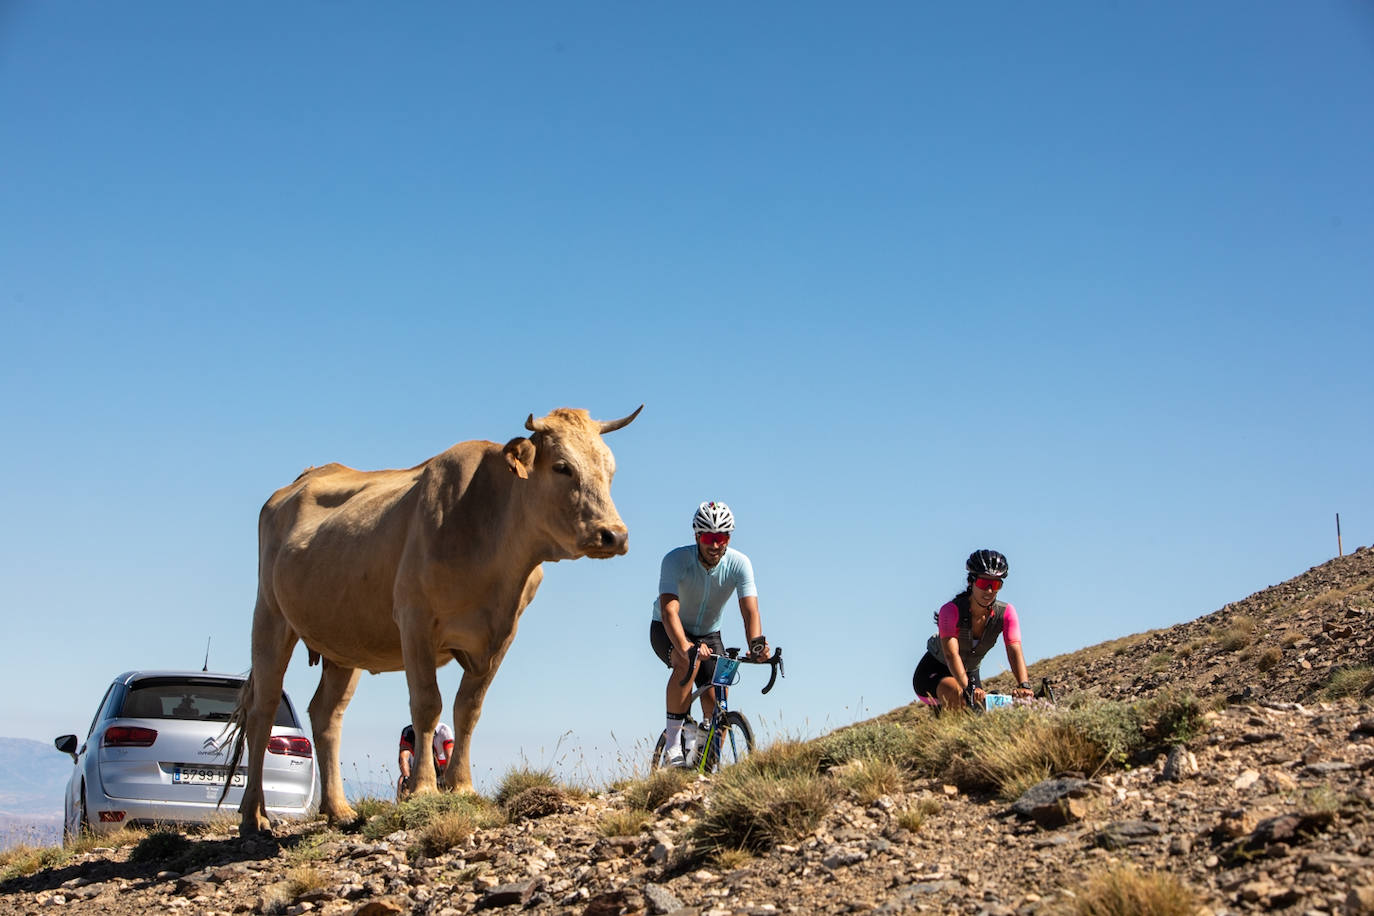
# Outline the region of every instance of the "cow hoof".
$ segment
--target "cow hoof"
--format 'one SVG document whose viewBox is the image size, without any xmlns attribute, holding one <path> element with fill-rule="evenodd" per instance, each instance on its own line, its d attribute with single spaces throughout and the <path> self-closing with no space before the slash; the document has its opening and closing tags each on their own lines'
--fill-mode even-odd
<svg viewBox="0 0 1374 916">
<path fill-rule="evenodd" d="M 355 809 L 347 805 L 345 805 L 336 810 L 331 810 L 323 812 L 329 825 L 334 826 L 353 823 L 358 820 L 358 815 Z"/>
<path fill-rule="evenodd" d="M 271 835 L 271 822 L 266 818 L 260 815 L 255 817 L 246 817 L 242 819 L 239 828 L 239 834 L 241 838 L 248 839 L 258 838 Z"/>
</svg>

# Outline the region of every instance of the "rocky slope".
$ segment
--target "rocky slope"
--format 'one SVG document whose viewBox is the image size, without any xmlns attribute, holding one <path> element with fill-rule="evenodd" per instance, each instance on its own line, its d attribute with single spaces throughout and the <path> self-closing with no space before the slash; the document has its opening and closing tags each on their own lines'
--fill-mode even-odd
<svg viewBox="0 0 1374 916">
<path fill-rule="evenodd" d="M 401 830 L 374 842 L 358 834 L 334 834 L 306 858 L 299 838 L 316 827 L 299 826 L 268 841 L 243 841 L 225 834 L 198 838 L 171 863 L 132 863 L 128 849 L 93 851 L 54 868 L 0 884 L 0 914 L 73 910 L 121 914 L 278 912 L 463 914 L 477 911 L 588 914 L 940 913 L 1047 914 L 1067 911 L 1087 875 L 1117 863 L 1170 873 L 1191 889 L 1202 912 L 1374 913 L 1374 707 L 1362 667 L 1372 664 L 1370 621 L 1374 611 L 1374 550 L 1362 549 L 1195 621 L 1044 661 L 1031 668 L 1034 678 L 1052 677 L 1064 692 L 1095 692 L 1110 698 L 1134 698 L 1172 686 L 1217 699 L 1205 732 L 1188 746 L 1094 778 L 1065 778 L 1040 786 L 1049 803 L 1006 802 L 964 793 L 940 779 L 911 781 L 868 804 L 843 797 L 810 834 L 729 868 L 684 856 L 684 829 L 708 802 L 709 785 L 697 781 L 659 807 L 642 831 L 629 837 L 604 837 L 600 824 L 627 803 L 616 791 L 569 803 L 560 812 L 480 831 L 437 858 L 414 855 L 418 837 Z M 1343 669 L 1354 671 L 1355 695 L 1327 701 L 1322 694 Z M 917 829 L 898 812 L 927 812 Z M 313 880 L 299 880 L 305 862 Z"/>
</svg>

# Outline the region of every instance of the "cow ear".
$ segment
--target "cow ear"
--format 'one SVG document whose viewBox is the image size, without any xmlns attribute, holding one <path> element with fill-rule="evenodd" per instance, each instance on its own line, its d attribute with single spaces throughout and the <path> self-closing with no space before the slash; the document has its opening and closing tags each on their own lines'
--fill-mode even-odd
<svg viewBox="0 0 1374 916">
<path fill-rule="evenodd" d="M 529 439 L 522 437 L 516 437 L 508 442 L 503 449 L 504 456 L 513 473 L 520 478 L 527 479 L 534 465 L 535 457 L 535 447 Z"/>
</svg>

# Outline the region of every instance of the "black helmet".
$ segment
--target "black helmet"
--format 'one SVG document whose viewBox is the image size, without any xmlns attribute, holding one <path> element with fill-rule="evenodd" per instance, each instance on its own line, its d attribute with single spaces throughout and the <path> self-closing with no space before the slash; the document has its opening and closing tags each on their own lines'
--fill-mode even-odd
<svg viewBox="0 0 1374 916">
<path fill-rule="evenodd" d="M 971 553 L 966 562 L 966 570 L 971 577 L 986 577 L 1005 578 L 1008 574 L 1008 562 L 1004 555 L 997 551 L 989 549 L 981 549 Z"/>
</svg>

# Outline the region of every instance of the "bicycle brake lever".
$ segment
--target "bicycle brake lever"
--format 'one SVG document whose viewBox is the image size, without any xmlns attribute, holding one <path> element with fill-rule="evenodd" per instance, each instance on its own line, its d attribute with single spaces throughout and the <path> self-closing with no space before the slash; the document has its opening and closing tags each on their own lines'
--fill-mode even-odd
<svg viewBox="0 0 1374 916">
<path fill-rule="evenodd" d="M 781 673 L 785 676 L 783 669 L 782 654 L 782 648 L 777 648 L 772 658 L 768 660 L 771 670 L 769 683 L 763 688 L 762 693 L 767 694 L 773 687 L 777 677 Z"/>
</svg>

